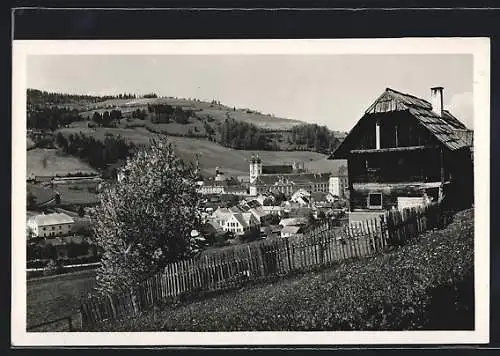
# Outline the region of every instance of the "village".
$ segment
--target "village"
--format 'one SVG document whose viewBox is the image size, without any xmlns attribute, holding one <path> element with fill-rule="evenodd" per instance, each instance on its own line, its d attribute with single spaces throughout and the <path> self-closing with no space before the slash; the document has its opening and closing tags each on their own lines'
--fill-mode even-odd
<svg viewBox="0 0 500 356">
<path fill-rule="evenodd" d="M 192 231 L 191 236 L 206 248 L 214 248 L 274 237 L 290 238 L 299 236 L 320 224 L 329 221 L 332 225 L 341 226 L 347 224 L 348 199 L 347 170 L 343 166 L 336 174 L 322 173 L 308 173 L 297 161 L 290 164 L 266 166 L 258 156 L 251 156 L 248 176 L 228 177 L 218 168 L 213 176 L 201 177 L 198 161 L 195 168 L 197 190 L 203 198 L 200 213 L 202 224 L 200 229 Z M 62 199 L 57 195 L 38 205 L 38 212 L 28 210 L 27 231 L 28 246 L 34 241 L 49 246 L 49 250 L 29 255 L 28 262 L 33 272 L 40 272 L 43 259 L 50 259 L 68 261 L 77 257 L 82 266 L 92 267 L 98 265 L 99 250 L 90 246 L 88 236 L 91 232 L 91 223 L 82 206 L 76 212 L 58 207 L 57 200 Z M 98 177 L 84 177 L 64 178 L 52 177 L 45 185 L 58 186 L 86 182 L 98 182 L 96 189 L 102 189 L 102 180 Z M 37 182 L 40 187 L 44 185 L 43 178 L 30 176 L 30 183 Z M 123 175 L 122 170 L 117 170 L 114 179 L 119 185 Z M 74 255 L 79 251 L 84 252 L 83 256 Z"/>
</svg>

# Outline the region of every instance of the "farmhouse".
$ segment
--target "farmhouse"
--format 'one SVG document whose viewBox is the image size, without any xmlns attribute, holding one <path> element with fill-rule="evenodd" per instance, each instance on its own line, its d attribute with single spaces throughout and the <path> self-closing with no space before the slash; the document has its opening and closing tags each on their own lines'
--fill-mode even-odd
<svg viewBox="0 0 500 356">
<path fill-rule="evenodd" d="M 35 237 L 47 237 L 62 236 L 70 233 L 74 223 L 74 219 L 68 215 L 63 213 L 52 213 L 50 214 L 42 214 L 36 215 L 30 218 L 27 222 L 27 226 L 32 232 Z"/>
<path fill-rule="evenodd" d="M 224 231 L 233 233 L 237 235 L 244 235 L 249 233 L 252 231 L 258 231 L 261 225 L 260 221 L 250 212 L 241 212 L 225 208 L 219 208 L 214 212 L 212 216 L 221 227 Z"/>
<path fill-rule="evenodd" d="M 387 88 L 369 108 L 329 159 L 348 159 L 348 182 L 351 212 L 379 212 L 389 209 L 399 209 L 422 205 L 430 201 L 442 202 L 457 207 L 469 207 L 473 201 L 472 131 L 449 112 L 443 108 L 443 87 L 431 88 L 431 102 Z"/>
<path fill-rule="evenodd" d="M 295 217 L 297 218 L 284 218 L 280 220 L 279 225 L 284 227 L 287 226 L 299 226 L 306 225 L 307 223 L 307 219 L 305 218 Z"/>
<path fill-rule="evenodd" d="M 336 196 L 330 193 L 318 192 L 313 192 L 310 197 L 311 201 L 315 204 L 320 204 L 331 203 L 337 200 L 338 200 L 338 196 Z"/>
<path fill-rule="evenodd" d="M 281 237 L 284 238 L 288 238 L 294 236 L 295 236 L 301 232 L 302 228 L 301 226 L 294 226 L 288 225 L 290 226 L 284 226 L 282 230 L 281 231 Z"/>
</svg>

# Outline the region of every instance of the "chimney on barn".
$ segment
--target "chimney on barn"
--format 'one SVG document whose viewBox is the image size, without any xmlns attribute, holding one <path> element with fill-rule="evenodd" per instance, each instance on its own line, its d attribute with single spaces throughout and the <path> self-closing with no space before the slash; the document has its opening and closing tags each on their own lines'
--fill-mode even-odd
<svg viewBox="0 0 500 356">
<path fill-rule="evenodd" d="M 432 88 L 431 89 L 431 103 L 433 112 L 439 115 L 440 116 L 442 116 L 443 106 L 443 87 L 434 87 Z"/>
</svg>

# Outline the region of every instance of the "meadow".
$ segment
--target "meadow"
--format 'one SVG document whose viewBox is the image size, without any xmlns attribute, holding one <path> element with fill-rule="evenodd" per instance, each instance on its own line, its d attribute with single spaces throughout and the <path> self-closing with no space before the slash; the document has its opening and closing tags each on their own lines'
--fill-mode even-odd
<svg viewBox="0 0 500 356">
<path fill-rule="evenodd" d="M 54 149 L 35 148 L 27 151 L 27 176 L 53 176 L 57 174 L 61 175 L 65 175 L 69 173 L 82 172 L 94 173 L 97 171 L 78 158 L 60 153 L 58 150 Z"/>
<path fill-rule="evenodd" d="M 95 271 L 91 270 L 79 272 L 68 274 L 27 280 L 27 298 L 26 302 L 27 310 L 27 327 L 62 317 L 73 315 L 78 312 L 80 298 L 91 292 L 95 285 Z"/>
<path fill-rule="evenodd" d="M 200 167 L 206 174 L 215 174 L 215 168 L 218 167 L 227 175 L 246 175 L 249 171 L 249 160 L 252 154 L 258 154 L 266 165 L 290 163 L 295 160 L 305 162 L 306 167 L 312 171 L 321 172 L 334 172 L 342 165 L 346 165 L 345 160 L 328 160 L 326 155 L 315 152 L 307 151 L 257 151 L 237 150 L 225 147 L 213 142 L 203 139 L 185 137 L 167 136 L 175 147 L 177 154 L 183 159 L 187 161 L 194 162 L 197 153 L 199 157 Z M 129 142 L 145 145 L 149 144 L 150 139 L 154 138 L 156 134 L 149 132 L 147 129 L 139 127 L 133 129 L 117 128 L 98 128 L 98 129 L 74 127 L 60 129 L 58 132 L 62 133 L 66 136 L 80 132 L 92 136 L 103 141 L 107 134 L 119 135 Z"/>
<path fill-rule="evenodd" d="M 147 109 L 147 104 L 165 104 L 173 106 L 178 106 L 195 111 L 197 116 L 201 118 L 207 118 L 209 117 L 215 121 L 221 122 L 225 120 L 228 114 L 236 120 L 254 124 L 261 128 L 268 129 L 289 129 L 298 124 L 304 124 L 300 121 L 276 117 L 271 114 L 266 114 L 253 110 L 245 108 L 236 109 L 225 105 L 213 104 L 208 102 L 179 98 L 168 97 L 164 98 L 119 99 L 112 99 L 96 103 L 88 107 L 89 111 L 83 112 L 81 116 L 88 117 L 92 115 L 94 110 L 100 112 L 117 108 L 123 112 L 129 112 L 136 109 Z"/>
</svg>

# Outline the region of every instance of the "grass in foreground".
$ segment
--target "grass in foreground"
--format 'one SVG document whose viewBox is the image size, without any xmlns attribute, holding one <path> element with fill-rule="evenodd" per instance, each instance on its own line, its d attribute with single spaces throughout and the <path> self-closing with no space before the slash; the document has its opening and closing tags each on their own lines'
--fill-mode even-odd
<svg viewBox="0 0 500 356">
<path fill-rule="evenodd" d="M 79 310 L 80 297 L 87 295 L 94 287 L 95 283 L 95 270 L 78 272 L 62 275 L 39 278 L 27 281 L 27 298 L 26 302 L 27 310 L 27 326 L 38 324 L 74 314 Z"/>
<path fill-rule="evenodd" d="M 346 263 L 337 268 L 286 279 L 272 284 L 249 287 L 243 290 L 231 292 L 204 300 L 167 308 L 161 311 L 149 312 L 138 317 L 102 327 L 104 331 L 254 331 L 272 330 L 276 331 L 297 330 L 407 330 L 430 329 L 453 330 L 474 328 L 473 237 L 473 209 L 456 214 L 453 223 L 443 230 L 429 232 L 420 236 L 419 240 L 384 255 Z"/>
</svg>

